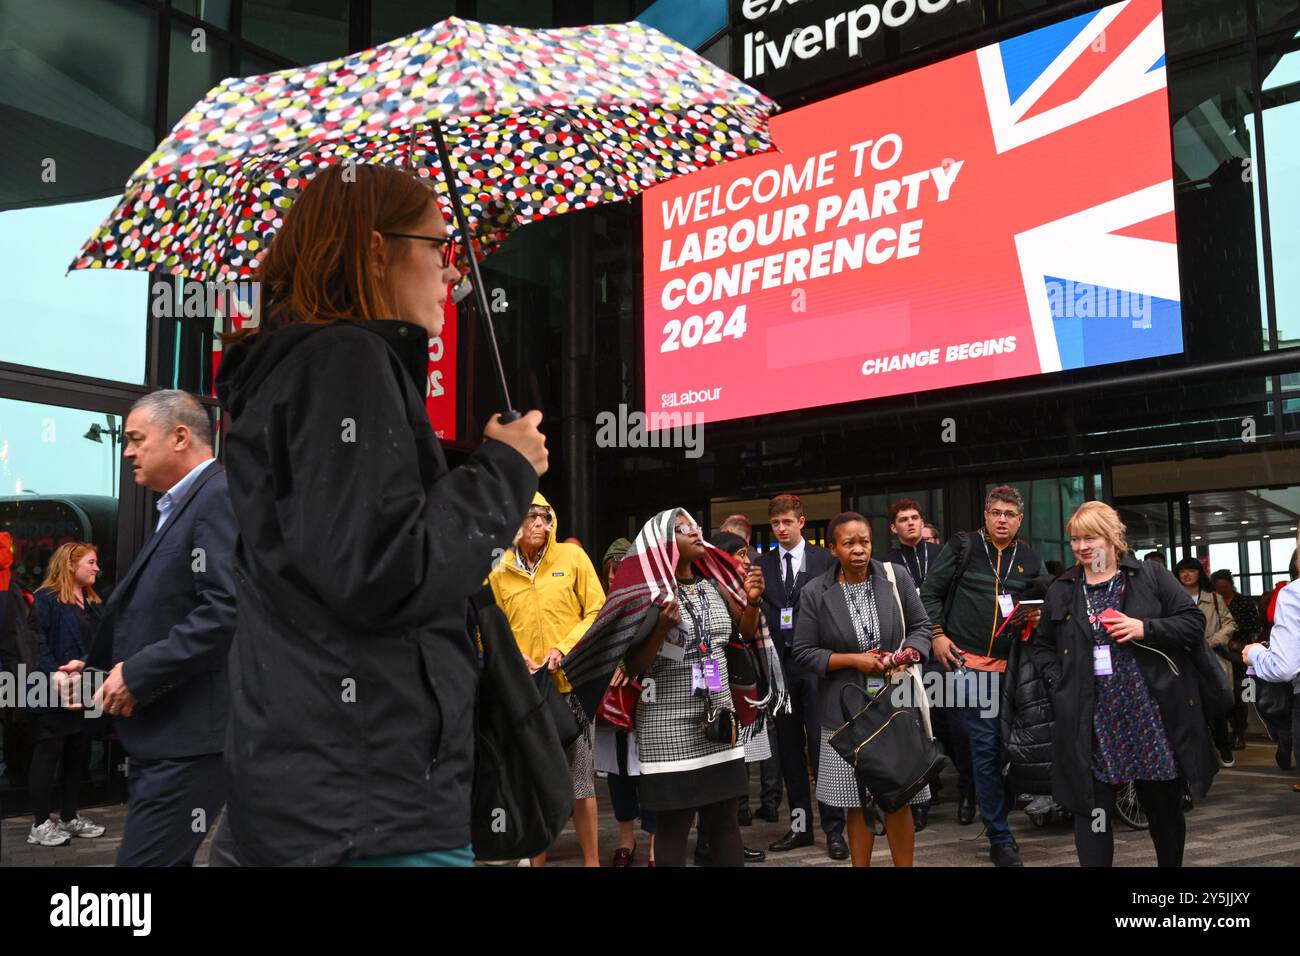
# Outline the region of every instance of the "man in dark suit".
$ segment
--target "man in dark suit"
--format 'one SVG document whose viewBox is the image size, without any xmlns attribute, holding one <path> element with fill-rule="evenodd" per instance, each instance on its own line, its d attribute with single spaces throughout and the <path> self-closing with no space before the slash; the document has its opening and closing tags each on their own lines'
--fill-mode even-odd
<svg viewBox="0 0 1300 956">
<path fill-rule="evenodd" d="M 126 419 L 124 456 L 132 463 L 136 483 L 161 494 L 157 527 L 114 590 L 89 655 L 89 663 L 109 669 L 101 692 L 103 709 L 115 717 L 115 726 L 128 756 L 128 815 L 117 866 L 189 866 L 208 829 L 214 825 L 226 799 L 222 760 L 229 706 L 227 659 L 236 621 L 232 559 L 238 530 L 222 466 L 213 459 L 211 422 L 205 409 L 191 394 L 167 389 L 139 399 Z"/>
<path fill-rule="evenodd" d="M 838 564 L 830 550 L 805 542 L 802 533 L 806 520 L 801 500 L 795 495 L 784 494 L 774 497 L 769 504 L 769 517 L 778 545 L 763 552 L 759 564 L 767 584 L 763 597 L 765 617 L 784 668 L 785 682 L 791 698 L 792 713 L 779 715 L 776 720 L 777 751 L 789 799 L 792 828 L 768 849 L 780 852 L 813 845 L 811 792 L 808 769 L 816 775 L 820 741 L 820 721 L 818 715 L 818 676 L 795 663 L 791 654 L 794 630 L 799 611 L 799 596 L 804 584 Z M 834 860 L 848 859 L 849 851 L 844 835 L 845 811 L 819 803 L 820 822 L 827 836 L 828 854 Z"/>
</svg>

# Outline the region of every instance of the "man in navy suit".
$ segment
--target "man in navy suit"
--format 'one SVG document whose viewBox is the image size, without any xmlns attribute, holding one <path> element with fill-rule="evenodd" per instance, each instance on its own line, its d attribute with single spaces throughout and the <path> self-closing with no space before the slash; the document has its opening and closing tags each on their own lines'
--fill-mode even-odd
<svg viewBox="0 0 1300 956">
<path fill-rule="evenodd" d="M 231 560 L 238 532 L 223 467 L 213 459 L 211 419 L 196 398 L 182 391 L 164 389 L 138 400 L 126 420 L 124 456 L 132 463 L 136 483 L 161 494 L 156 529 L 114 589 L 88 658 L 90 663 L 110 668 L 101 691 L 103 709 L 115 717 L 115 726 L 128 756 L 128 815 L 117 866 L 192 866 L 196 851 L 223 807 L 225 790 L 222 761 L 229 707 L 229 693 L 226 661 L 237 621 Z"/>
<path fill-rule="evenodd" d="M 776 720 L 777 753 L 789 798 L 792 827 L 783 837 L 770 845 L 771 851 L 780 852 L 813 845 L 812 818 L 812 796 L 808 774 L 809 766 L 816 776 L 820 742 L 820 722 L 818 716 L 818 676 L 795 663 L 791 655 L 794 630 L 799 611 L 799 595 L 805 583 L 839 564 L 829 550 L 806 542 L 802 533 L 806 519 L 801 501 L 796 495 L 784 494 L 774 497 L 769 504 L 769 519 L 779 546 L 764 551 L 759 562 L 767 586 L 762 599 L 768 627 L 784 668 L 785 682 L 791 698 L 792 714 L 779 714 Z M 827 837 L 828 855 L 835 860 L 848 859 L 849 853 L 844 835 L 845 811 L 819 803 L 820 822 Z"/>
</svg>

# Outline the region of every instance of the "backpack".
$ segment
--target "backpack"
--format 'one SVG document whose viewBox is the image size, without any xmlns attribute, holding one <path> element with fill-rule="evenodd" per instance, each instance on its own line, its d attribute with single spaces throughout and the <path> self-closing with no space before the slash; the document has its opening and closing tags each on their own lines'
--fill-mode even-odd
<svg viewBox="0 0 1300 956">
<path fill-rule="evenodd" d="M 968 532 L 957 532 L 960 543 L 957 561 L 957 566 L 948 588 L 944 603 L 944 621 L 946 626 L 957 591 L 957 586 L 970 564 L 973 554 L 972 537 L 978 533 Z"/>
<path fill-rule="evenodd" d="M 471 601 L 471 615 L 484 654 L 475 717 L 475 761 L 471 800 L 471 837 L 475 857 L 484 860 L 509 860 L 535 856 L 551 846 L 572 815 L 574 804 L 572 776 L 546 693 L 558 697 L 548 673 L 543 672 L 544 686 L 528 675 L 508 620 L 496 603 L 490 585 L 485 585 Z"/>
</svg>

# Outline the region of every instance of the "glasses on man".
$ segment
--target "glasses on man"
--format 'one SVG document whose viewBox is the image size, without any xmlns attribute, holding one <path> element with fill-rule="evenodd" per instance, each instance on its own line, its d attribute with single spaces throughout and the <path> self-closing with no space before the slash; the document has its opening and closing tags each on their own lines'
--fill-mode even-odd
<svg viewBox="0 0 1300 956">
<path fill-rule="evenodd" d="M 539 510 L 530 510 L 525 517 L 524 524 L 529 524 L 540 520 L 544 525 L 549 526 L 552 520 L 552 516 L 550 512 Z"/>
<path fill-rule="evenodd" d="M 1008 520 L 1015 520 L 1021 518 L 1021 513 L 1014 511 L 1010 511 L 991 509 L 986 512 L 992 517 L 996 519 L 1000 518 Z"/>
<path fill-rule="evenodd" d="M 453 240 L 449 237 L 439 237 L 399 232 L 381 232 L 384 236 L 427 241 L 441 247 L 442 253 L 442 265 L 444 269 L 450 267 L 454 257 L 455 245 Z"/>
</svg>

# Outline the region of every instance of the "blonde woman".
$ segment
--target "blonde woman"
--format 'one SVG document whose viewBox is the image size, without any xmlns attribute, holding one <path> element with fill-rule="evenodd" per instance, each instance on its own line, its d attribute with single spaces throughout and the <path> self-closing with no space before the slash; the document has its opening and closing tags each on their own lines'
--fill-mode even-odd
<svg viewBox="0 0 1300 956">
<path fill-rule="evenodd" d="M 1114 509 L 1101 501 L 1082 504 L 1066 525 L 1076 564 L 1052 582 L 1030 652 L 1051 691 L 1054 710 L 1052 783 L 1054 798 L 1075 815 L 1075 840 L 1080 866 L 1110 866 L 1113 861 L 1113 827 L 1116 790 L 1132 780 L 1147 816 L 1159 866 L 1181 866 L 1185 839 L 1182 794 L 1184 783 L 1198 799 L 1207 792 L 1217 768 L 1208 734 L 1193 657 L 1203 639 L 1203 615 L 1172 573 L 1155 562 L 1134 560 L 1124 536 L 1125 527 Z"/>
<path fill-rule="evenodd" d="M 29 788 L 34 819 L 27 843 L 44 846 L 60 846 L 74 837 L 95 838 L 103 835 L 105 829 L 78 814 L 78 795 L 89 757 L 90 737 L 86 731 L 84 714 L 79 711 L 54 708 L 34 715 L 36 741 L 29 773 Z M 101 601 L 93 586 L 100 572 L 95 545 L 69 541 L 59 546 L 49 561 L 44 581 L 35 594 L 35 612 L 45 638 L 39 669 L 50 675 L 72 660 L 85 660 L 100 616 Z M 56 823 L 51 817 L 57 788 L 60 804 L 60 820 Z"/>
</svg>

